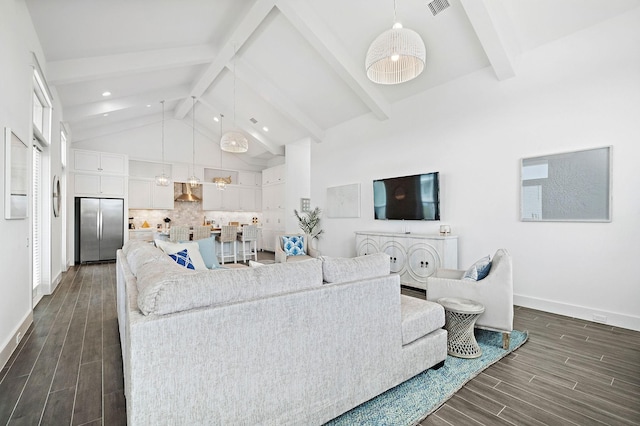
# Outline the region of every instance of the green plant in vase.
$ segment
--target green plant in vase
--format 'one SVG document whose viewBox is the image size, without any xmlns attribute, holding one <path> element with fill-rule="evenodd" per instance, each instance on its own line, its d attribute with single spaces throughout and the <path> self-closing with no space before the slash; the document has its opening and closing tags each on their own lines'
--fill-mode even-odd
<svg viewBox="0 0 640 426">
<path fill-rule="evenodd" d="M 298 221 L 300 229 L 311 237 L 311 240 L 318 239 L 323 232 L 320 228 L 321 212 L 321 208 L 317 207 L 310 211 L 300 213 L 294 208 L 294 214 Z"/>
</svg>

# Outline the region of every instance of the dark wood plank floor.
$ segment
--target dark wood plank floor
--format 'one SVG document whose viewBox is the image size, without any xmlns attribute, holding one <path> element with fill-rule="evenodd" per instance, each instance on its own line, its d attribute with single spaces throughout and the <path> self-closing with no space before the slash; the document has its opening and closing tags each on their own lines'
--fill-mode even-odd
<svg viewBox="0 0 640 426">
<path fill-rule="evenodd" d="M 529 339 L 523 346 L 486 370 L 468 383 L 437 411 L 420 422 L 421 426 L 440 425 L 609 425 L 640 425 L 640 332 L 633 331 L 515 306 L 514 329 L 529 332 Z"/>
<path fill-rule="evenodd" d="M 472 380 L 437 411 L 422 421 L 419 425 L 498 425 L 502 424 L 529 425 L 585 425 L 598 424 L 625 425 L 640 424 L 640 333 L 523 308 L 515 307 L 515 328 L 529 331 L 529 342 Z M 0 424 L 21 425 L 125 425 L 126 419 L 121 360 L 115 303 L 115 265 L 111 263 L 70 268 L 54 295 L 44 297 L 34 310 L 34 322 L 7 364 L 0 372 Z M 405 293 L 419 295 L 405 289 Z"/>
</svg>

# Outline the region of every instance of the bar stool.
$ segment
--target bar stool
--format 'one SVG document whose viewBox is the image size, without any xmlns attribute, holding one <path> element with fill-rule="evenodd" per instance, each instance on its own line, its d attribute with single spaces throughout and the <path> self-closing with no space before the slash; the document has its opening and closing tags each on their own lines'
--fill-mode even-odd
<svg viewBox="0 0 640 426">
<path fill-rule="evenodd" d="M 169 241 L 174 242 L 184 241 L 188 241 L 189 237 L 190 231 L 188 226 L 172 226 L 169 231 Z"/>
<path fill-rule="evenodd" d="M 211 227 L 209 226 L 194 226 L 193 231 L 193 240 L 197 240 L 207 238 L 211 236 Z"/>
<path fill-rule="evenodd" d="M 233 258 L 235 264 L 237 261 L 237 226 L 222 226 L 220 235 L 216 236 L 216 240 L 221 244 L 220 256 L 220 260 L 221 264 L 225 264 L 225 257 Z M 224 243 L 231 243 L 232 253 L 225 255 L 224 250 Z"/>
<path fill-rule="evenodd" d="M 247 253 L 250 259 L 253 255 L 255 261 L 257 261 L 257 248 L 258 230 L 257 226 L 253 225 L 246 225 L 242 227 L 242 233 L 237 236 L 237 240 L 241 242 L 242 244 L 241 248 L 243 257 L 243 262 L 247 262 Z M 250 244 L 249 245 L 249 251 L 246 250 L 246 243 Z"/>
</svg>

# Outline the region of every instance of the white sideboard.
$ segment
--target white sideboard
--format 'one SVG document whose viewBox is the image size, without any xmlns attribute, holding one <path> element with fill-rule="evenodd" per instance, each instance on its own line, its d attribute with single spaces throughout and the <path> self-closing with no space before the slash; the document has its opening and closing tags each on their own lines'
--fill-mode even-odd
<svg viewBox="0 0 640 426">
<path fill-rule="evenodd" d="M 356 231 L 356 251 L 358 256 L 381 252 L 387 253 L 391 258 L 391 272 L 400 274 L 401 284 L 426 290 L 426 279 L 438 268 L 458 269 L 458 257 L 457 252 L 458 236 L 444 236 L 436 235 L 395 233 L 371 231 Z"/>
</svg>

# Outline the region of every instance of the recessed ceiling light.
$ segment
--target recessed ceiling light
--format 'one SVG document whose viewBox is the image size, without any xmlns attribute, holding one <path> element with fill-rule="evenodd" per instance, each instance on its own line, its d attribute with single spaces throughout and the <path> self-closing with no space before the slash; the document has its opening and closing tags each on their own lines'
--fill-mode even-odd
<svg viewBox="0 0 640 426">
<path fill-rule="evenodd" d="M 264 125 L 263 130 L 266 132 L 270 131 L 269 130 L 269 128 L 265 126 Z"/>
<path fill-rule="evenodd" d="M 109 115 L 108 113 L 104 113 L 103 116 L 106 117 Z"/>
<path fill-rule="evenodd" d="M 105 97 L 111 96 L 111 92 L 107 91 L 106 91 L 102 93 L 102 96 Z"/>
<path fill-rule="evenodd" d="M 147 108 L 151 107 L 151 104 L 147 104 L 146 106 Z"/>
<path fill-rule="evenodd" d="M 219 122 L 219 118 L 216 116 L 215 115 L 213 119 L 215 122 Z"/>
</svg>

